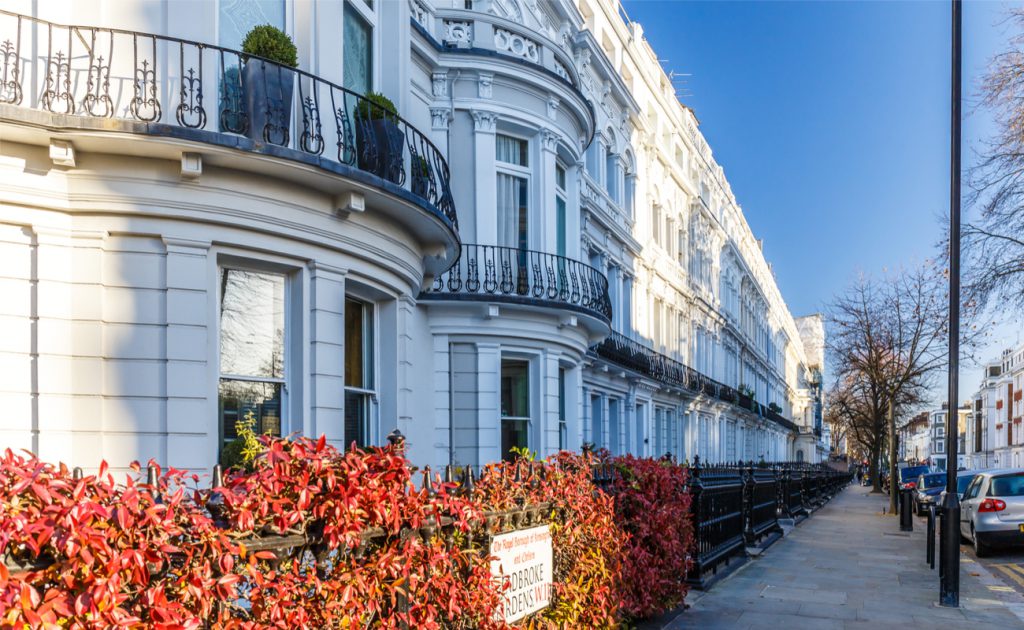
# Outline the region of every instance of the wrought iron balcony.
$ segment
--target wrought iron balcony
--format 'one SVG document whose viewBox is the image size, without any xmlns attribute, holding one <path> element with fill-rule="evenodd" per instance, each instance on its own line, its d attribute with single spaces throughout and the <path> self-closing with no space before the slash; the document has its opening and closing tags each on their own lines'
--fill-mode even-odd
<svg viewBox="0 0 1024 630">
<path fill-rule="evenodd" d="M 583 263 L 561 256 L 536 251 L 507 247 L 463 243 L 459 260 L 446 272 L 436 277 L 432 284 L 420 297 L 428 299 L 501 301 L 566 308 L 595 316 L 606 323 L 610 322 L 612 312 L 606 277 L 598 270 Z"/>
<path fill-rule="evenodd" d="M 117 29 L 63 25 L 0 10 L 0 105 L 40 110 L 58 115 L 142 123 L 123 127 L 129 132 L 189 139 L 294 159 L 345 175 L 352 175 L 412 199 L 457 230 L 457 218 L 449 184 L 449 168 L 442 154 L 427 137 L 401 117 L 351 91 L 312 74 L 223 47 L 166 36 Z"/>
<path fill-rule="evenodd" d="M 705 395 L 731 404 L 770 420 L 791 431 L 798 429 L 795 424 L 781 415 L 738 391 L 638 342 L 628 338 L 616 332 L 612 332 L 603 341 L 591 348 L 591 352 L 599 357 L 658 381 L 666 385 Z"/>
</svg>

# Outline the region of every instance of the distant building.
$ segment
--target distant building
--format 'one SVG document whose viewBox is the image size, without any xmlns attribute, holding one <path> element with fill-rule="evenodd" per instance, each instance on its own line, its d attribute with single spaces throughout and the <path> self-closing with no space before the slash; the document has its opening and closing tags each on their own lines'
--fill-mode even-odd
<svg viewBox="0 0 1024 630">
<path fill-rule="evenodd" d="M 915 462 L 924 462 L 929 459 L 931 452 L 931 443 L 929 427 L 929 412 L 925 411 L 916 415 L 900 429 L 899 454 L 900 461 Z"/>
<path fill-rule="evenodd" d="M 972 469 L 981 469 L 996 466 L 996 453 L 998 413 L 996 407 L 996 400 L 998 396 L 998 384 L 1001 380 L 1003 361 L 999 360 L 985 365 L 983 379 L 972 401 L 972 414 L 966 429 L 967 436 L 964 453 L 967 457 L 967 466 Z"/>
<path fill-rule="evenodd" d="M 948 440 L 953 439 L 959 439 L 958 446 L 958 468 L 966 468 L 967 458 L 964 452 L 964 446 L 966 435 L 965 429 L 972 412 L 970 405 L 964 405 L 958 409 L 958 436 L 952 436 L 948 434 L 947 407 L 944 403 L 942 409 L 930 412 L 930 450 L 929 463 L 938 470 L 943 471 L 947 470 Z"/>
<path fill-rule="evenodd" d="M 1024 461 L 1024 433 L 1021 425 L 1022 419 L 1021 396 L 1024 389 L 1024 344 L 1014 349 L 1003 350 L 999 375 L 986 380 L 980 393 L 982 397 L 982 413 L 990 412 L 988 423 L 994 425 L 994 466 L 1021 466 Z M 992 400 L 991 408 L 986 405 L 986 400 Z"/>
</svg>

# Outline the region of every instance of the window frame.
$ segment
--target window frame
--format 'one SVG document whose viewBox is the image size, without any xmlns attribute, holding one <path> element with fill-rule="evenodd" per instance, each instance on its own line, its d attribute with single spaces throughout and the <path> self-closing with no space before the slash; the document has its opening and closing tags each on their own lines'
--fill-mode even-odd
<svg viewBox="0 0 1024 630">
<path fill-rule="evenodd" d="M 556 254 L 564 257 L 568 255 L 568 216 L 567 169 L 560 161 L 556 159 L 554 178 L 556 221 Z M 561 201 L 561 207 L 558 206 Z"/>
<path fill-rule="evenodd" d="M 349 8 L 353 9 L 359 19 L 363 20 L 369 29 L 370 51 L 370 66 L 368 76 L 369 85 L 368 92 L 376 90 L 379 83 L 377 70 L 381 52 L 379 47 L 377 34 L 379 25 L 378 11 L 379 3 L 387 0 L 381 0 L 377 2 L 368 2 L 364 0 L 345 0 L 341 1 L 342 9 L 342 22 L 340 26 L 342 36 L 341 47 L 342 53 L 344 57 L 345 45 L 344 39 L 345 21 L 347 17 Z M 346 84 L 344 69 L 344 64 L 342 59 L 341 70 L 341 80 L 342 86 Z"/>
<path fill-rule="evenodd" d="M 342 430 L 345 447 L 355 442 L 360 446 L 367 446 L 380 442 L 379 429 L 379 337 L 376 333 L 380 328 L 380 304 L 357 290 L 353 291 L 351 287 L 346 287 L 344 298 L 345 317 L 347 317 L 350 300 L 364 305 L 362 329 L 365 333 L 368 323 L 370 328 L 369 335 L 363 338 L 363 375 L 369 374 L 370 387 L 360 386 L 349 385 L 347 381 L 347 355 L 343 355 L 342 395 L 346 406 L 349 394 L 366 397 L 367 401 L 366 417 L 362 419 L 364 435 L 364 444 L 359 444 L 359 439 L 352 439 L 345 433 L 344 418 Z M 343 352 L 347 353 L 348 347 L 347 338 L 348 330 L 343 330 L 342 335 L 344 346 Z M 343 327 L 346 322 L 343 317 Z M 369 314 L 365 311 L 369 307 Z M 366 365 L 368 353 L 369 359 Z"/>
<path fill-rule="evenodd" d="M 266 260 L 228 254 L 212 255 L 215 262 L 213 315 L 215 324 L 216 343 L 211 344 L 215 376 L 212 399 L 217 419 L 217 456 L 230 441 L 226 437 L 220 394 L 221 383 L 226 380 L 254 383 L 272 383 L 280 386 L 280 437 L 291 433 L 296 429 L 292 425 L 292 385 L 294 361 L 292 343 L 296 332 L 294 328 L 298 325 L 292 312 L 296 301 L 302 299 L 294 294 L 301 289 L 300 269 Z M 221 365 L 222 349 L 221 345 L 222 335 L 221 319 L 222 315 L 222 301 L 221 274 L 223 269 L 280 276 L 283 280 L 282 296 L 283 331 L 282 340 L 282 377 L 252 376 L 222 372 Z"/>
<path fill-rule="evenodd" d="M 513 177 L 525 180 L 526 250 L 532 250 L 534 225 L 533 206 L 533 193 L 534 189 L 532 173 L 530 164 L 533 160 L 532 151 L 533 147 L 530 138 L 503 130 L 496 132 L 494 161 L 495 169 L 495 209 L 497 214 L 497 178 L 500 173 Z M 503 136 L 525 143 L 526 166 L 498 160 L 497 149 L 498 139 Z M 520 250 L 524 249 L 517 244 L 515 248 Z"/>
<path fill-rule="evenodd" d="M 536 450 L 535 442 L 537 433 L 534 420 L 537 411 L 535 402 L 530 395 L 537 387 L 537 362 L 533 356 L 515 352 L 502 352 L 499 357 L 498 388 L 499 452 L 500 458 L 505 458 L 506 454 L 502 449 L 502 435 L 504 431 L 504 425 L 505 421 L 525 422 L 526 430 L 525 448 L 532 450 Z M 505 415 L 504 405 L 502 403 L 502 394 L 504 374 L 504 364 L 507 362 L 523 363 L 526 367 L 526 406 L 527 416 L 517 416 Z"/>
</svg>

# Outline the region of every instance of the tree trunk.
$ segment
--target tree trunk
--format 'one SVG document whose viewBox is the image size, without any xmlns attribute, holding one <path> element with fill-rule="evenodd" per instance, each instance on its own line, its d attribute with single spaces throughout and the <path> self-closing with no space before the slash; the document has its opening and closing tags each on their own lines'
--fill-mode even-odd
<svg viewBox="0 0 1024 630">
<path fill-rule="evenodd" d="M 869 473 L 872 484 L 872 493 L 881 493 L 881 485 L 879 477 L 880 469 L 880 455 L 881 445 L 879 444 L 873 446 L 870 452 Z"/>
<path fill-rule="evenodd" d="M 890 496 L 889 507 L 889 514 L 897 514 L 898 499 L 900 488 L 899 486 L 897 452 L 898 446 L 896 437 L 895 414 L 895 409 L 893 397 L 891 395 L 888 404 L 888 412 L 887 417 L 889 441 L 889 466 L 890 470 L 889 479 Z"/>
</svg>

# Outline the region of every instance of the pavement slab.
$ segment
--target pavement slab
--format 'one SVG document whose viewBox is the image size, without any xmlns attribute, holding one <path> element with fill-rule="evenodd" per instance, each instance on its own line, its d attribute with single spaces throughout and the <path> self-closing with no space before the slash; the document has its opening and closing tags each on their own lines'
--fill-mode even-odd
<svg viewBox="0 0 1024 630">
<path fill-rule="evenodd" d="M 656 626 L 664 630 L 720 628 L 788 630 L 807 629 L 871 630 L 945 627 L 952 628 L 987 627 L 1024 629 L 1024 596 L 1014 591 L 992 587 L 999 582 L 987 571 L 965 557 L 961 565 L 961 608 L 938 607 L 938 573 L 925 564 L 925 533 L 920 526 L 910 533 L 899 531 L 898 518 L 884 514 L 886 500 L 864 488 L 850 486 L 773 545 L 704 592 L 691 592 L 687 599 L 690 608 Z"/>
</svg>

